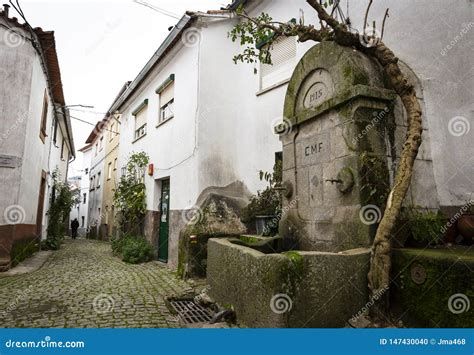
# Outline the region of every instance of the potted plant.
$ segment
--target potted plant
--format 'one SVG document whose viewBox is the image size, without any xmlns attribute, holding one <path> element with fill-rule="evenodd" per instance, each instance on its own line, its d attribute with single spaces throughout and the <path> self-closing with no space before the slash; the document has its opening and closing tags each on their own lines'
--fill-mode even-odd
<svg viewBox="0 0 474 355">
<path fill-rule="evenodd" d="M 249 203 L 242 211 L 241 220 L 248 226 L 251 231 L 255 231 L 257 234 L 266 236 L 278 234 L 278 224 L 281 217 L 281 198 L 279 186 L 281 183 L 282 164 L 280 160 L 277 160 L 271 173 L 260 171 L 260 179 L 268 182 L 268 186 L 263 190 L 252 196 Z"/>
</svg>

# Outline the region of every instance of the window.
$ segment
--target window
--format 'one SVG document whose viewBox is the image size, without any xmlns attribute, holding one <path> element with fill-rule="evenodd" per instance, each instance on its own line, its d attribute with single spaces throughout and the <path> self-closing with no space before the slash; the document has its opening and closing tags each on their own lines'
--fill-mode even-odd
<svg viewBox="0 0 474 355">
<path fill-rule="evenodd" d="M 260 89 L 263 90 L 289 79 L 294 69 L 296 61 L 296 37 L 282 37 L 272 42 L 270 50 L 272 64 L 260 64 Z"/>
<path fill-rule="evenodd" d="M 134 139 L 137 140 L 142 137 L 146 135 L 147 115 L 147 109 L 148 101 L 146 98 L 142 104 L 137 107 L 132 114 L 135 118 L 135 132 Z"/>
<path fill-rule="evenodd" d="M 89 170 L 87 167 L 85 170 L 85 175 L 87 175 Z"/>
<path fill-rule="evenodd" d="M 115 158 L 114 161 L 113 169 L 114 171 L 117 170 L 117 158 Z"/>
<path fill-rule="evenodd" d="M 57 139 L 57 133 L 58 127 L 58 123 L 57 119 L 54 119 L 54 128 L 53 137 L 53 141 L 56 145 Z"/>
<path fill-rule="evenodd" d="M 102 136 L 99 141 L 99 150 L 100 152 L 103 148 L 103 143 L 104 137 Z"/>
<path fill-rule="evenodd" d="M 86 204 L 87 196 L 87 194 L 85 193 L 83 193 L 83 204 Z"/>
<path fill-rule="evenodd" d="M 98 143 L 96 143 L 95 146 L 95 156 L 97 156 L 98 152 Z"/>
<path fill-rule="evenodd" d="M 101 176 L 101 172 L 98 172 L 97 175 L 96 185 L 97 189 L 100 188 L 100 183 L 101 179 L 100 181 Z"/>
<path fill-rule="evenodd" d="M 95 186 L 95 174 L 94 176 L 90 178 L 90 191 L 94 190 Z"/>
<path fill-rule="evenodd" d="M 64 138 L 62 138 L 61 153 L 61 160 L 63 160 L 64 156 L 64 148 L 65 142 Z"/>
<path fill-rule="evenodd" d="M 174 99 L 172 99 L 169 101 L 164 105 L 160 107 L 160 114 L 159 121 L 160 123 L 172 118 L 173 118 L 174 114 L 173 113 L 173 107 Z"/>
<path fill-rule="evenodd" d="M 82 221 L 82 228 L 84 228 L 85 221 L 85 217 L 83 216 L 81 217 Z"/>
<path fill-rule="evenodd" d="M 174 75 L 172 75 L 155 91 L 159 96 L 159 113 L 158 124 L 166 121 L 174 117 Z"/>
<path fill-rule="evenodd" d="M 41 120 L 40 134 L 40 138 L 44 144 L 45 138 L 46 136 L 47 138 L 46 129 L 47 123 L 48 105 L 48 101 L 47 92 L 45 88 L 43 100 L 43 104 Z"/>
<path fill-rule="evenodd" d="M 108 173 L 107 178 L 109 181 L 112 177 L 112 162 L 109 162 L 108 165 Z"/>
<path fill-rule="evenodd" d="M 109 141 L 112 141 L 114 137 L 117 134 L 114 131 L 115 127 L 115 123 L 112 123 L 110 127 L 109 136 Z"/>
</svg>

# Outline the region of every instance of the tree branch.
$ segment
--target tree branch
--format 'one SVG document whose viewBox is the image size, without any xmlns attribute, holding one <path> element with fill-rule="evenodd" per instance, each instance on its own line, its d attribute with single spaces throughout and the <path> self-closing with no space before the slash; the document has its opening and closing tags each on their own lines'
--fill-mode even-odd
<svg viewBox="0 0 474 355">
<path fill-rule="evenodd" d="M 363 27 L 364 29 L 364 31 L 367 26 L 368 26 L 367 21 L 368 16 L 373 0 L 370 0 L 368 5 L 366 9 L 366 13 L 365 14 Z"/>
<path fill-rule="evenodd" d="M 387 8 L 385 12 L 382 24 L 381 34 L 381 38 L 379 39 L 383 40 L 384 31 L 385 27 L 385 22 L 387 17 L 388 19 L 389 15 L 389 9 Z"/>
</svg>

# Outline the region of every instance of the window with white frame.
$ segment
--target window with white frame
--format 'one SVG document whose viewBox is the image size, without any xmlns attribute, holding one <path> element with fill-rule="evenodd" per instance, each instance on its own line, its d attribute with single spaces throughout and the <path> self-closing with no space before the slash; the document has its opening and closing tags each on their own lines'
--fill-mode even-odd
<svg viewBox="0 0 474 355">
<path fill-rule="evenodd" d="M 290 78 L 296 63 L 296 37 L 280 37 L 271 44 L 269 49 L 271 56 L 271 60 L 272 64 L 260 64 L 260 91 L 283 82 Z"/>
<path fill-rule="evenodd" d="M 147 114 L 148 100 L 146 99 L 143 103 L 138 106 L 132 113 L 133 116 L 135 116 L 135 130 L 134 139 L 136 140 L 146 135 L 147 118 Z"/>
<path fill-rule="evenodd" d="M 158 124 L 162 123 L 174 117 L 174 74 L 170 75 L 156 91 L 159 96 L 159 111 Z"/>
<path fill-rule="evenodd" d="M 101 172 L 98 172 L 97 175 L 97 177 L 96 186 L 98 190 L 100 187 Z"/>
<path fill-rule="evenodd" d="M 109 141 L 112 141 L 115 135 L 116 135 L 115 132 L 115 123 L 111 123 L 110 127 L 109 136 Z"/>
<path fill-rule="evenodd" d="M 112 162 L 109 162 L 108 165 L 107 179 L 110 180 L 112 177 Z"/>
</svg>

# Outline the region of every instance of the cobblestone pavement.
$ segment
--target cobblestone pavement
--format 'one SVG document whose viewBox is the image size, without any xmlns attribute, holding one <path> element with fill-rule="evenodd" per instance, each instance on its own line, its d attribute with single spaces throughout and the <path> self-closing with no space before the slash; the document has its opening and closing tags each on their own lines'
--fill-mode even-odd
<svg viewBox="0 0 474 355">
<path fill-rule="evenodd" d="M 79 239 L 75 241 L 67 240 L 60 250 L 54 253 L 42 268 L 32 273 L 9 277 L 0 277 L 0 327 L 178 327 L 179 323 L 168 310 L 164 302 L 166 297 L 192 291 L 191 287 L 185 282 L 177 278 L 175 274 L 156 261 L 140 265 L 127 264 L 112 255 L 109 243 Z"/>
</svg>

